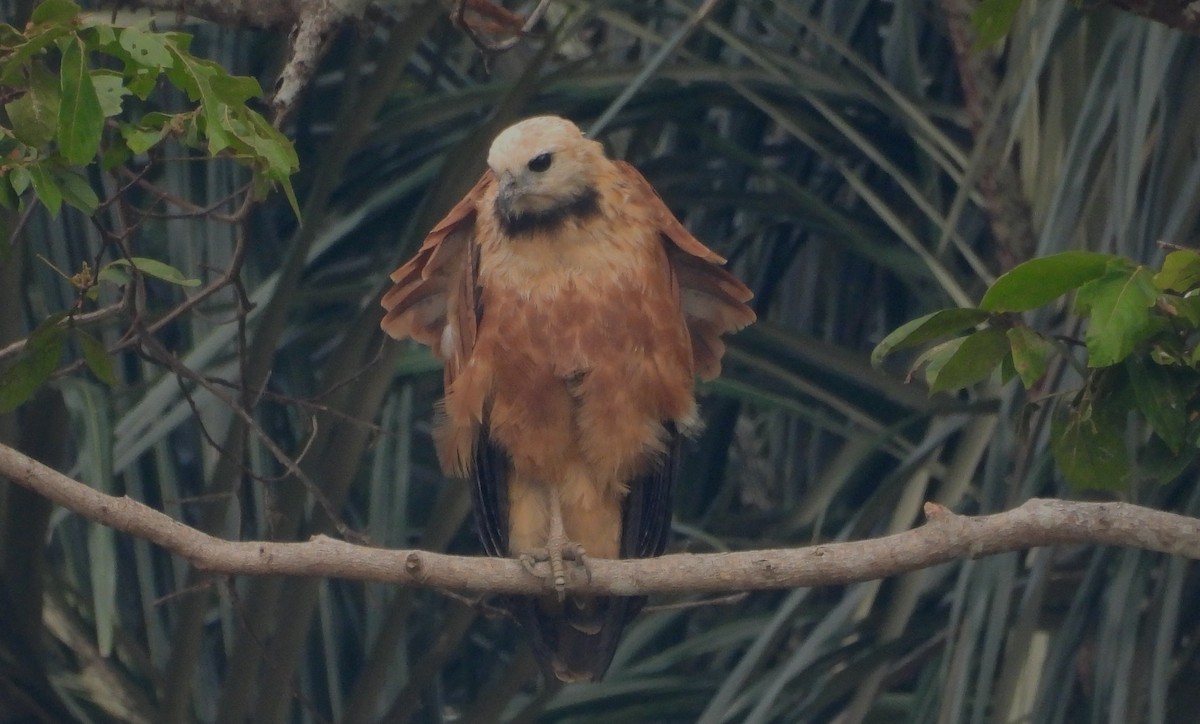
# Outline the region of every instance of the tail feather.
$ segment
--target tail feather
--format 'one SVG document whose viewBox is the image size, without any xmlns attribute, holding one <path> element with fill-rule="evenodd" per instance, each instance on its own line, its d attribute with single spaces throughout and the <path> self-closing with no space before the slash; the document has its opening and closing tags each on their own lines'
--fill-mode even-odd
<svg viewBox="0 0 1200 724">
<path fill-rule="evenodd" d="M 556 597 L 508 596 L 502 603 L 528 635 L 534 655 L 546 674 L 564 681 L 599 681 L 611 664 L 624 627 L 644 607 L 647 597 L 573 596 L 561 604 Z M 620 558 L 641 558 L 662 555 L 670 535 L 671 491 L 683 440 L 674 422 L 665 422 L 667 455 L 641 477 L 631 481 L 622 505 Z M 485 552 L 492 556 L 509 556 L 508 481 L 512 465 L 510 455 L 489 438 L 486 423 L 479 429 L 472 466 L 472 492 L 475 520 Z"/>
<path fill-rule="evenodd" d="M 591 597 L 580 600 L 569 598 L 561 605 L 555 598 L 511 597 L 509 606 L 521 627 L 527 632 L 535 657 L 547 674 L 565 682 L 598 681 L 603 677 L 611 662 L 625 626 L 644 605 L 646 597 Z"/>
</svg>

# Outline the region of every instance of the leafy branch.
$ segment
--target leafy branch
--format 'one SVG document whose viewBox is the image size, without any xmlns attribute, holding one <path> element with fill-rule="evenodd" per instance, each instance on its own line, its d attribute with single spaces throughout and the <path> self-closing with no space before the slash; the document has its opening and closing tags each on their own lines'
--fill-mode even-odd
<svg viewBox="0 0 1200 724">
<path fill-rule="evenodd" d="M 145 277 L 188 288 L 202 283 L 163 262 L 137 253 L 131 241 L 150 210 L 137 208 L 126 196 L 131 189 L 145 189 L 147 171 L 161 160 L 168 143 L 199 150 L 211 158 L 228 158 L 251 171 L 245 199 L 228 222 L 239 225 L 251 207 L 274 186 L 281 188 L 297 218 L 300 210 L 290 179 L 299 162 L 290 142 L 248 103 L 263 94 L 255 79 L 231 75 L 218 64 L 190 54 L 190 35 L 110 22 L 100 14 L 86 14 L 71 0 L 48 0 L 37 7 L 23 31 L 0 23 L 0 93 L 5 113 L 0 122 L 0 204 L 26 216 L 34 199 L 56 216 L 65 204 L 89 216 L 105 242 L 95 259 L 80 261 L 77 273 L 59 272 L 78 293 L 74 307 L 44 319 L 30 336 L 0 349 L 0 359 L 17 358 L 0 373 L 0 411 L 10 410 L 29 399 L 56 371 L 66 350 L 73 344 L 98 380 L 116 384 L 110 352 L 137 342 L 133 324 L 122 342 L 110 350 L 83 325 L 135 314 Z M 240 235 L 234 263 L 217 281 L 163 317 L 170 320 L 236 280 L 244 235 Z M 162 84 L 176 88 L 192 102 L 191 108 L 169 114 L 156 109 L 152 97 Z M 134 218 L 121 233 L 105 227 L 100 214 L 116 202 Z M 103 202 L 94 187 L 96 170 L 112 174 L 122 186 Z M 90 311 L 106 288 L 118 292 L 121 301 L 99 310 Z M 152 203 L 163 203 L 166 194 L 158 193 Z M 145 167 L 136 173 L 128 169 L 135 163 Z"/>
<path fill-rule="evenodd" d="M 1036 393 L 1046 378 L 1053 358 L 1060 356 L 1079 369 L 1083 384 L 1071 398 L 1056 404 L 1051 432 L 1053 453 L 1062 473 L 1073 486 L 1125 490 L 1142 478 L 1168 482 L 1181 474 L 1200 452 L 1200 400 L 1196 393 L 1200 380 L 1200 253 L 1182 248 L 1169 253 L 1157 271 L 1119 256 L 1089 252 L 1068 252 L 1024 262 L 996 280 L 976 308 L 944 309 L 908 322 L 879 342 L 871 357 L 876 366 L 895 352 L 936 342 L 911 363 L 910 377 L 922 368 L 931 393 L 964 389 L 997 375 L 1002 384 L 1018 377 L 1026 390 Z M 1029 326 L 1021 314 L 1056 304 L 1060 297 L 1074 292 L 1073 313 L 1087 323 L 1083 340 L 1049 336 Z M 1128 449 L 1125 432 L 1130 414 L 1148 429 L 1134 452 Z"/>
<path fill-rule="evenodd" d="M 93 163 L 99 154 L 104 169 L 111 169 L 162 145 L 169 137 L 214 156 L 224 153 L 254 171 L 254 187 L 260 197 L 274 183 L 281 187 L 298 216 L 299 208 L 289 178 L 299 165 L 290 142 L 246 102 L 263 94 L 255 79 L 231 74 L 216 63 L 190 54 L 191 35 L 112 23 L 98 14 L 85 14 L 71 0 L 48 0 L 36 8 L 25 31 L 0 24 L 0 84 L 5 91 L 8 124 L 0 127 L 0 202 L 10 208 L 24 205 L 23 193 L 30 188 L 53 215 L 64 202 L 91 215 L 100 202 L 79 167 Z M 146 101 L 163 79 L 184 92 L 196 106 L 179 114 L 140 109 L 129 98 Z M 105 135 L 108 125 L 117 132 Z"/>
</svg>

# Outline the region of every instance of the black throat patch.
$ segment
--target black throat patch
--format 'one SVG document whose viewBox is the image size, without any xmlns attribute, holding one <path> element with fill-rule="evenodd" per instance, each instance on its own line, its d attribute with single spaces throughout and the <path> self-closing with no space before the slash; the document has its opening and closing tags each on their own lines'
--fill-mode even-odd
<svg viewBox="0 0 1200 724">
<path fill-rule="evenodd" d="M 520 237 L 538 232 L 555 231 L 572 219 L 582 221 L 600 214 L 599 195 L 595 189 L 589 188 L 579 195 L 559 206 L 539 212 L 531 212 L 515 215 L 508 214 L 496 203 L 495 214 L 504 232 L 510 237 Z"/>
</svg>

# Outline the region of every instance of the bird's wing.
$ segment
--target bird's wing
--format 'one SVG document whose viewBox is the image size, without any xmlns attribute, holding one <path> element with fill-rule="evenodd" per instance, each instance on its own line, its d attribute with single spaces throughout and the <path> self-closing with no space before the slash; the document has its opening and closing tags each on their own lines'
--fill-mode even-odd
<svg viewBox="0 0 1200 724">
<path fill-rule="evenodd" d="M 487 171 L 476 184 L 429 233 L 415 256 L 391 274 L 393 286 L 382 298 L 381 303 L 386 311 L 380 327 L 395 339 L 409 338 L 431 347 L 436 355 L 447 361 L 446 376 L 447 385 L 451 382 L 473 348 L 478 321 L 476 274 L 478 252 L 474 237 L 476 210 L 480 199 L 494 180 L 493 172 Z"/>
<path fill-rule="evenodd" d="M 506 557 L 510 555 L 509 545 L 508 498 L 508 478 L 511 468 L 507 453 L 491 440 L 485 428 L 477 433 L 471 477 L 471 488 L 474 516 L 479 538 L 486 554 L 495 557 Z"/>
<path fill-rule="evenodd" d="M 629 485 L 629 492 L 623 501 L 620 552 L 622 558 L 639 558 L 660 556 L 665 550 L 669 537 L 673 506 L 672 493 L 680 459 L 683 438 L 674 423 L 667 422 L 665 426 L 667 431 L 666 454 L 653 469 Z"/>
<path fill-rule="evenodd" d="M 753 296 L 749 288 L 722 267 L 726 260 L 696 239 L 675 217 L 653 188 L 633 166 L 618 160 L 616 164 L 623 177 L 638 191 L 634 203 L 649 204 L 652 218 L 667 243 L 668 259 L 680 291 L 681 302 L 692 346 L 695 373 L 702 379 L 709 380 L 719 375 L 721 358 L 726 350 L 720 336 L 735 331 L 755 321 L 756 315 L 746 304 Z"/>
<path fill-rule="evenodd" d="M 393 338 L 409 338 L 432 347 L 436 355 L 445 360 L 445 387 L 448 392 L 472 353 L 482 312 L 477 279 L 479 246 L 475 234 L 477 210 L 481 199 L 494 180 L 493 172 L 487 171 L 468 194 L 430 231 L 416 255 L 391 275 L 394 286 L 381 299 L 387 312 L 380 326 Z M 507 491 L 508 461 L 506 453 L 490 440 L 486 432 L 460 420 L 442 420 L 439 451 L 448 470 L 456 470 L 471 477 L 473 502 L 479 535 L 487 555 L 508 556 Z"/>
</svg>

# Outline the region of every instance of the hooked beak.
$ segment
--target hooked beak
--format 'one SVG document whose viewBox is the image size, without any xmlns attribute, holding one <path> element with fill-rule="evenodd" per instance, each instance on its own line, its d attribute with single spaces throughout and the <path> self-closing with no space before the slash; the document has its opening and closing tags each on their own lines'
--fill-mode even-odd
<svg viewBox="0 0 1200 724">
<path fill-rule="evenodd" d="M 517 184 L 515 176 L 510 172 L 506 172 L 501 174 L 498 180 L 497 205 L 497 210 L 503 217 L 511 219 L 517 215 L 514 206 L 517 199 Z"/>
</svg>

